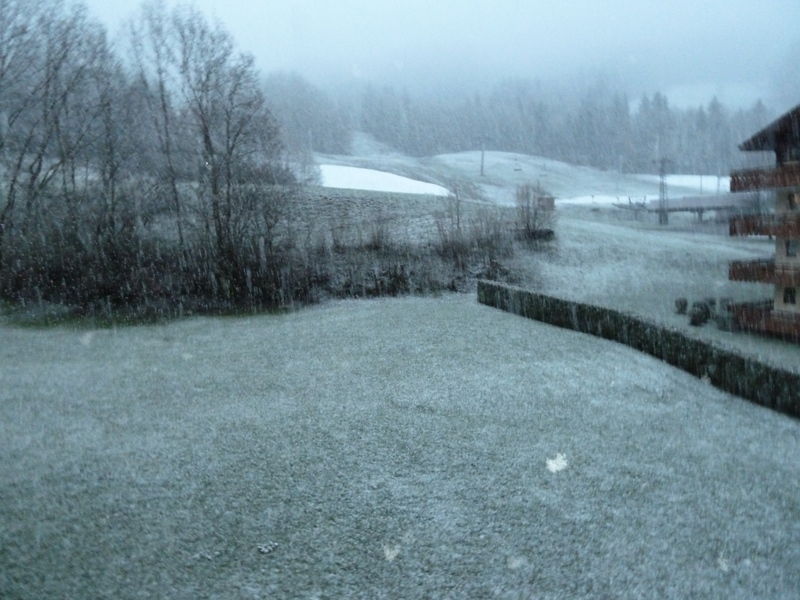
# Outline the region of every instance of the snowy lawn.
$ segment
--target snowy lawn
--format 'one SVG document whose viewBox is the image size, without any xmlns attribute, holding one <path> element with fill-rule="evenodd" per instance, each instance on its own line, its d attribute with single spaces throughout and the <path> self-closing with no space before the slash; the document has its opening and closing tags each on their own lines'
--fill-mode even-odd
<svg viewBox="0 0 800 600">
<path fill-rule="evenodd" d="M 559 597 L 794 598 L 800 586 L 800 422 L 720 392 L 684 373 L 623 346 L 530 321 L 476 304 L 473 297 L 447 296 L 443 298 L 337 302 L 281 316 L 189 319 L 167 325 L 92 331 L 0 328 L 0 598 L 158 597 L 183 598 L 554 598 Z"/>
</svg>

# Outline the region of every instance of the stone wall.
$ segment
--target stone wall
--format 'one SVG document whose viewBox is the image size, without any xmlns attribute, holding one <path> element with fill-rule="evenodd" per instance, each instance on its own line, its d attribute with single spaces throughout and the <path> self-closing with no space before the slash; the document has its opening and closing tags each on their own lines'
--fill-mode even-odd
<svg viewBox="0 0 800 600">
<path fill-rule="evenodd" d="M 688 336 L 675 329 L 652 323 L 638 317 L 607 308 L 561 299 L 494 282 L 478 281 L 478 301 L 483 304 L 532 319 L 619 342 L 651 355 L 698 377 L 706 377 L 716 387 L 778 411 L 800 418 L 800 374 L 777 368 Z"/>
</svg>

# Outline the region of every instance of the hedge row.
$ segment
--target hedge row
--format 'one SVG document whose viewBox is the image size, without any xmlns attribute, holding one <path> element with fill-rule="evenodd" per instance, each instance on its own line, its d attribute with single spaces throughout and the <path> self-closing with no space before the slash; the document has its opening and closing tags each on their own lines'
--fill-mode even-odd
<svg viewBox="0 0 800 600">
<path fill-rule="evenodd" d="M 478 301 L 483 304 L 532 319 L 619 342 L 646 353 L 699 377 L 706 377 L 716 387 L 764 406 L 800 418 L 800 374 L 780 369 L 717 347 L 708 342 L 689 337 L 674 329 L 648 322 L 634 316 L 611 309 L 557 298 L 494 282 L 478 281 Z"/>
</svg>

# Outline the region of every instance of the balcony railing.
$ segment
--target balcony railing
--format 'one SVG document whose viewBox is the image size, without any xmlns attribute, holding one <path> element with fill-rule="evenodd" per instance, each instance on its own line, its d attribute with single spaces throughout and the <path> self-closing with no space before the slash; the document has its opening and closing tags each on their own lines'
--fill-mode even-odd
<svg viewBox="0 0 800 600">
<path fill-rule="evenodd" d="M 779 215 L 748 215 L 733 217 L 729 223 L 729 232 L 731 236 L 764 235 L 793 238 L 800 237 L 800 215 L 795 214 Z"/>
<path fill-rule="evenodd" d="M 739 261 L 732 261 L 729 265 L 729 279 L 733 281 L 744 281 L 770 283 L 774 283 L 775 273 L 775 264 L 774 260 L 765 260 Z"/>
<path fill-rule="evenodd" d="M 778 284 L 784 286 L 800 286 L 800 266 L 777 263 L 772 259 L 764 259 L 748 261 L 732 261 L 729 265 L 729 279 L 733 281 L 745 281 Z"/>
<path fill-rule="evenodd" d="M 738 192 L 754 190 L 800 186 L 800 163 L 791 163 L 772 168 L 738 170 L 731 173 L 730 192 Z"/>
<path fill-rule="evenodd" d="M 794 314 L 774 310 L 772 301 L 732 304 L 729 308 L 739 329 L 773 335 L 800 342 L 800 314 Z"/>
<path fill-rule="evenodd" d="M 775 264 L 774 283 L 784 286 L 796 286 L 800 285 L 800 266 L 794 265 L 787 265 L 779 263 Z"/>
</svg>

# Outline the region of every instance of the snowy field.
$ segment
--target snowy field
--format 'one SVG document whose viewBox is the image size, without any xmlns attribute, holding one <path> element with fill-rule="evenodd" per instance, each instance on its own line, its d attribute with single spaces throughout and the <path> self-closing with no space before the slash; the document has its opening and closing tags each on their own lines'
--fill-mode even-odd
<svg viewBox="0 0 800 600">
<path fill-rule="evenodd" d="M 795 598 L 800 585 L 800 422 L 723 393 L 682 372 L 620 345 L 559 329 L 477 305 L 472 296 L 446 296 L 441 298 L 336 302 L 286 315 L 239 318 L 193 318 L 170 324 L 109 330 L 21 329 L 0 325 L 0 566 L 0 598 L 599 598 Z"/>
</svg>

